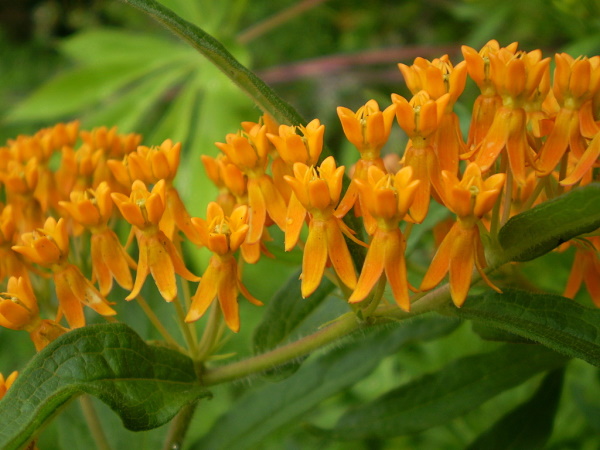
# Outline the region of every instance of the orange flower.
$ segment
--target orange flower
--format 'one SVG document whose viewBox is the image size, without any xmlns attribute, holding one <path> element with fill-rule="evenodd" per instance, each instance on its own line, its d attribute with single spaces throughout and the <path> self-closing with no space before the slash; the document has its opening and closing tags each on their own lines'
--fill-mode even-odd
<svg viewBox="0 0 600 450">
<path fill-rule="evenodd" d="M 271 149 L 271 142 L 266 138 L 267 129 L 266 125 L 255 124 L 251 129 L 234 134 L 229 133 L 226 137 L 226 143 L 216 143 L 217 147 L 226 154 L 230 162 L 236 165 L 248 178 L 248 184 L 249 230 L 247 238 L 248 243 L 256 243 L 261 239 L 266 220 L 268 215 L 281 229 L 285 229 L 285 201 L 275 186 L 272 178 L 265 173 L 268 162 L 268 156 Z"/>
<path fill-rule="evenodd" d="M 439 183 L 440 172 L 438 160 L 433 148 L 433 138 L 443 116 L 450 98 L 450 94 L 445 94 L 434 102 L 425 91 L 421 91 L 408 102 L 405 98 L 392 93 L 392 100 L 397 105 L 396 116 L 398 123 L 411 139 L 404 155 L 404 166 L 410 166 L 413 170 L 413 178 L 419 182 L 414 202 L 410 210 L 410 216 L 414 222 L 421 223 L 426 217 L 429 207 L 432 183 L 436 190 Z"/>
<path fill-rule="evenodd" d="M 373 218 L 377 221 L 372 228 L 367 230 L 369 234 L 373 236 L 355 290 L 349 299 L 350 303 L 360 302 L 365 299 L 384 272 L 385 273 L 396 302 L 403 309 L 408 311 L 410 307 L 408 292 L 408 286 L 404 256 L 405 240 L 398 226 L 399 221 L 405 216 L 414 198 L 419 181 L 412 181 L 412 168 L 408 167 L 403 168 L 395 176 L 389 175 L 373 165 L 368 172 L 367 181 L 357 180 L 365 204 Z"/>
<path fill-rule="evenodd" d="M 367 172 L 370 166 L 376 166 L 383 170 L 386 168 L 380 155 L 381 148 L 385 145 L 389 137 L 393 120 L 395 116 L 396 106 L 392 104 L 382 112 L 376 100 L 369 100 L 365 105 L 358 109 L 355 113 L 348 108 L 338 107 L 337 112 L 347 139 L 360 151 L 360 160 L 356 163 L 351 182 L 336 212 L 339 218 L 343 216 L 355 205 L 357 198 L 359 202 L 358 207 L 354 209 L 357 216 L 363 215 L 364 208 L 360 203 L 358 187 L 354 181 L 358 179 L 363 180 L 367 179 Z"/>
<path fill-rule="evenodd" d="M 586 138 L 591 138 L 600 131 L 600 127 L 595 124 L 591 106 L 592 99 L 600 88 L 600 57 L 589 58 L 581 57 L 575 59 L 564 53 L 555 55 L 556 68 L 554 74 L 553 92 L 560 108 L 552 130 L 540 152 L 537 168 L 540 176 L 546 176 L 556 167 L 567 150 L 571 150 L 572 155 L 578 160 L 584 160 L 583 166 L 573 170 L 560 184 L 571 185 L 579 181 L 585 173 L 594 163 L 597 158 L 597 152 L 591 151 L 596 154 L 596 158 L 588 154 L 584 156 L 586 149 Z"/>
<path fill-rule="evenodd" d="M 71 192 L 71 202 L 58 202 L 79 223 L 92 231 L 91 244 L 91 253 L 93 281 L 97 280 L 102 295 L 108 295 L 112 288 L 113 277 L 124 289 L 132 290 L 133 283 L 130 268 L 136 268 L 136 264 L 122 247 L 117 236 L 114 231 L 107 227 L 107 223 L 112 216 L 113 206 L 110 189 L 107 182 L 102 182 L 96 190 L 80 191 Z"/>
<path fill-rule="evenodd" d="M 490 76 L 490 60 L 489 55 L 497 53 L 500 49 L 499 43 L 495 40 L 491 40 L 483 46 L 479 52 L 472 48 L 467 46 L 462 46 L 461 49 L 466 62 L 467 70 L 470 76 L 477 84 L 481 92 L 475 101 L 473 108 L 472 117 L 467 142 L 467 148 L 472 152 L 476 150 L 487 134 L 493 122 L 497 108 L 501 107 L 502 101 Z M 515 42 L 508 46 L 505 50 L 514 54 L 517 48 L 517 43 Z"/>
<path fill-rule="evenodd" d="M 334 213 L 334 208 L 338 204 L 342 188 L 343 166 L 336 168 L 334 157 L 327 157 L 318 168 L 310 167 L 302 163 L 294 164 L 294 177 L 286 176 L 286 180 L 290 185 L 294 194 L 289 203 L 285 236 L 285 250 L 289 251 L 296 245 L 305 217 L 309 214 L 309 233 L 304 249 L 301 290 L 303 297 L 307 297 L 313 293 L 320 284 L 326 265 L 329 259 L 340 279 L 345 285 L 352 289 L 356 286 L 356 276 L 353 263 L 342 233 L 355 240 L 347 226 Z"/>
<path fill-rule="evenodd" d="M 412 67 L 402 64 L 398 65 L 412 94 L 416 95 L 421 90 L 426 91 L 432 100 L 436 100 L 449 93 L 449 98 L 444 113 L 441 118 L 433 142 L 433 147 L 438 159 L 440 170 L 447 170 L 457 174 L 458 170 L 459 155 L 465 152 L 465 144 L 462 138 L 458 117 L 453 111 L 454 104 L 463 91 L 466 83 L 467 67 L 464 61 L 455 66 L 453 66 L 447 54 L 435 59 L 431 62 L 423 58 L 416 58 Z"/>
<path fill-rule="evenodd" d="M 595 305 L 600 308 L 600 236 L 593 236 L 582 240 L 576 244 L 576 252 L 571 272 L 563 295 L 569 298 L 574 298 L 580 288 L 582 283 L 585 283 L 587 290 Z"/>
<path fill-rule="evenodd" d="M 122 161 L 110 160 L 108 164 L 115 178 L 124 186 L 129 188 L 135 180 L 140 180 L 147 184 L 153 184 L 162 179 L 165 183 L 165 210 L 159 225 L 161 229 L 172 241 L 179 229 L 191 240 L 196 240 L 195 230 L 191 224 L 191 218 L 180 197 L 178 192 L 173 183 L 180 163 L 181 144 L 167 139 L 159 146 L 150 147 L 144 146 L 138 146 L 135 152 L 128 153 Z"/>
<path fill-rule="evenodd" d="M 484 172 L 489 170 L 500 154 L 505 149 L 512 174 L 520 186 L 525 183 L 526 177 L 525 162 L 533 163 L 534 153 L 529 144 L 527 133 L 527 116 L 524 106 L 536 93 L 541 81 L 549 67 L 550 58 L 541 59 L 541 51 L 523 52 L 514 53 L 506 49 L 501 49 L 495 53 L 489 53 L 490 69 L 490 77 L 498 93 L 502 99 L 502 106 L 497 110 L 492 125 L 477 150 L 476 162 Z"/>
<path fill-rule="evenodd" d="M 207 219 L 192 218 L 192 222 L 197 228 L 202 244 L 209 248 L 213 254 L 196 293 L 192 298 L 192 303 L 185 320 L 187 322 L 197 321 L 206 311 L 215 298 L 217 298 L 228 326 L 233 332 L 239 332 L 240 324 L 237 298 L 240 291 L 252 304 L 259 306 L 263 304 L 251 295 L 242 283 L 238 271 L 238 264 L 234 254 L 245 240 L 249 228 L 247 224 L 247 206 L 236 207 L 229 218 L 225 215 L 221 206 L 212 201 L 207 207 Z"/>
<path fill-rule="evenodd" d="M 8 283 L 7 292 L 0 293 L 0 325 L 14 330 L 27 330 L 38 352 L 48 344 L 67 331 L 67 330 L 54 321 L 44 319 L 43 321 L 39 316 L 39 310 L 35 296 L 26 279 L 11 277 Z"/>
<path fill-rule="evenodd" d="M 464 303 L 470 287 L 473 267 L 474 264 L 484 280 L 493 288 L 498 290 L 488 279 L 482 270 L 486 265 L 478 224 L 482 217 L 492 209 L 500 193 L 505 180 L 505 174 L 496 174 L 483 181 L 478 165 L 470 162 L 460 182 L 455 175 L 446 171 L 442 172 L 443 189 L 442 197 L 446 206 L 457 215 L 458 219 L 445 237 L 437 251 L 419 289 L 428 290 L 436 286 L 449 271 L 450 275 L 450 292 L 455 305 L 459 307 Z"/>
<path fill-rule="evenodd" d="M 139 257 L 136 278 L 132 291 L 125 300 L 132 300 L 139 294 L 148 274 L 152 275 L 161 294 L 166 301 L 173 301 L 177 295 L 176 273 L 190 281 L 197 281 L 201 279 L 194 275 L 186 268 L 173 243 L 158 226 L 165 209 L 165 181 L 161 180 L 155 184 L 150 193 L 143 181 L 135 180 L 132 186 L 131 195 L 128 197 L 119 193 L 112 193 L 111 197 L 121 212 L 124 218 L 134 227 L 139 249 Z"/>
<path fill-rule="evenodd" d="M 7 205 L 3 207 L 0 203 L 1 214 L 0 212 L 0 282 L 2 282 L 10 276 L 21 277 L 25 279 L 30 285 L 29 278 L 28 265 L 21 254 L 13 250 L 12 247 L 16 242 L 19 235 L 14 216 L 14 209 L 12 205 Z"/>
<path fill-rule="evenodd" d="M 25 245 L 13 246 L 13 250 L 22 254 L 31 261 L 52 270 L 55 287 L 60 306 L 69 324 L 73 328 L 85 326 L 85 320 L 82 304 L 90 307 L 100 314 L 106 316 L 110 316 L 116 314 L 107 301 L 96 289 L 90 281 L 86 279 L 78 268 L 68 262 L 69 246 L 69 239 L 66 227 L 66 222 L 61 218 L 58 222 L 52 216 L 45 221 L 44 228 L 25 233 L 20 237 Z"/>
<path fill-rule="evenodd" d="M 14 382 L 18 375 L 18 371 L 14 371 L 5 379 L 2 373 L 0 373 L 0 399 L 2 399 L 8 390 Z"/>
</svg>

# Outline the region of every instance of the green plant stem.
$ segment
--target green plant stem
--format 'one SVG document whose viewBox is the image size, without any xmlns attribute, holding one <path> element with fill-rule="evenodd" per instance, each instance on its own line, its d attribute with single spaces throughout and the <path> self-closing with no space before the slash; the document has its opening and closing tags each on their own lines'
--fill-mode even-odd
<svg viewBox="0 0 600 450">
<path fill-rule="evenodd" d="M 246 93 L 261 110 L 271 115 L 280 123 L 295 125 L 307 123 L 300 114 L 289 104 L 282 99 L 267 85 L 251 71 L 237 61 L 225 47 L 216 39 L 198 27 L 178 16 L 172 11 L 154 0 L 122 0 L 147 14 L 192 46 L 233 81 L 240 89 Z"/>
<path fill-rule="evenodd" d="M 199 402 L 194 402 L 183 407 L 171 422 L 168 433 L 163 446 L 163 450 L 172 450 L 181 449 L 196 408 Z"/>
<path fill-rule="evenodd" d="M 111 447 L 106 436 L 94 407 L 90 395 L 85 394 L 78 398 L 86 421 L 98 450 L 111 450 Z"/>
<path fill-rule="evenodd" d="M 206 360 L 210 355 L 215 346 L 215 343 L 218 337 L 222 314 L 220 306 L 217 302 L 213 302 L 208 320 L 198 347 L 197 355 L 196 357 L 197 361 L 202 362 Z"/>
<path fill-rule="evenodd" d="M 197 351 L 197 343 L 192 334 L 190 328 L 190 324 L 185 322 L 185 312 L 178 297 L 176 297 L 173 301 L 176 310 L 177 318 L 178 322 L 187 345 L 190 355 L 192 359 L 196 359 Z"/>
<path fill-rule="evenodd" d="M 268 369 L 307 354 L 317 349 L 330 344 L 341 338 L 354 332 L 359 329 L 394 320 L 402 320 L 414 317 L 442 306 L 450 299 L 449 285 L 445 285 L 421 296 L 414 304 L 411 313 L 403 311 L 393 304 L 377 310 L 369 320 L 360 321 L 352 311 L 343 315 L 329 325 L 310 335 L 266 353 L 231 364 L 206 371 L 203 377 L 203 384 L 207 386 L 219 384 L 242 378 Z"/>
<path fill-rule="evenodd" d="M 181 347 L 164 326 L 153 310 L 142 296 L 138 295 L 135 300 L 142 309 L 150 321 L 169 345 L 180 352 L 185 353 L 184 349 Z"/>
</svg>

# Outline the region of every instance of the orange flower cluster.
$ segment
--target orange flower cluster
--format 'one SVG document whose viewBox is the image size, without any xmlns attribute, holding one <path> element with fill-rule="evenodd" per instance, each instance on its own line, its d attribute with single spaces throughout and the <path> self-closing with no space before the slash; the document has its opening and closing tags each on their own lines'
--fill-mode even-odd
<svg viewBox="0 0 600 450">
<path fill-rule="evenodd" d="M 419 286 L 422 291 L 435 288 L 448 273 L 452 301 L 460 307 L 467 297 L 475 268 L 493 289 L 499 289 L 486 277 L 485 236 L 495 232 L 509 217 L 567 189 L 592 182 L 600 153 L 600 59 L 556 54 L 554 77 L 550 77 L 550 58 L 542 58 L 541 51 L 519 52 L 516 42 L 504 48 L 492 40 L 479 50 L 462 47 L 464 60 L 454 66 L 447 55 L 430 61 L 418 57 L 412 65 L 398 65 L 412 97 L 392 94 L 390 105 L 383 109 L 372 99 L 355 111 L 340 106 L 337 111 L 345 135 L 360 153 L 349 183 L 344 183 L 345 171 L 331 156 L 321 160 L 325 128 L 318 119 L 301 126 L 278 125 L 267 115 L 258 122 L 243 122 L 240 131 L 226 135 L 218 157 L 201 156 L 207 174 L 220 190 L 217 199 L 208 206 L 206 219 L 191 217 L 173 184 L 180 164 L 181 145 L 168 140 L 155 147 L 143 146 L 139 134 L 119 135 L 115 129 L 80 131 L 77 122 L 59 125 L 8 141 L 0 150 L 0 282 L 6 292 L 0 294 L 0 326 L 29 331 L 38 349 L 66 330 L 59 323 L 64 315 L 69 328 L 85 326 L 84 305 L 105 317 L 117 314 L 107 299 L 115 282 L 130 292 L 126 300 L 137 298 L 150 274 L 161 296 L 170 303 L 178 297 L 177 276 L 200 283 L 190 302 L 185 321 L 197 321 L 217 299 L 229 329 L 239 331 L 238 294 L 260 306 L 241 281 L 241 264 L 258 262 L 272 239 L 269 227 L 278 227 L 283 234 L 286 252 L 298 246 L 303 250 L 301 293 L 306 298 L 316 290 L 329 266 L 350 303 L 377 304 L 386 281 L 397 306 L 407 311 L 411 308 L 404 249 L 411 230 L 426 220 L 433 198 L 456 216 L 439 239 L 439 247 Z M 579 243 L 574 268 L 565 295 L 573 296 L 584 281 L 595 300 L 600 305 L 598 243 L 593 237 L 587 246 Z M 469 76 L 482 91 L 474 105 L 468 136 L 464 140 L 454 105 L 459 101 Z M 213 253 L 201 280 L 186 267 L 181 248 L 182 237 Z M 409 139 L 398 166 L 387 169 L 381 154 L 396 121 Z M 122 244 L 114 225 L 120 220 L 128 223 L 137 243 L 137 263 Z M 52 278 L 57 302 L 38 288 L 42 277 Z M 359 245 L 368 248 L 362 267 L 355 267 L 360 258 L 352 257 Z M 55 320 L 40 319 L 39 311 L 57 307 Z M 357 218 L 361 218 L 364 229 L 355 226 Z M 44 306 L 38 308 L 35 292 Z"/>
</svg>

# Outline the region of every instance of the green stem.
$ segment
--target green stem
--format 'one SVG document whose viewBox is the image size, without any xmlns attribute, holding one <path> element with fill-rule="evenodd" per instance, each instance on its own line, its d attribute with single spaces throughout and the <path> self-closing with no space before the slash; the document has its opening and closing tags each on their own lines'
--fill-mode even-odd
<svg viewBox="0 0 600 450">
<path fill-rule="evenodd" d="M 194 402 L 183 407 L 175 417 L 171 423 L 163 448 L 163 450 L 170 450 L 181 449 L 196 408 L 199 402 Z"/>
<path fill-rule="evenodd" d="M 136 298 L 137 303 L 142 309 L 150 321 L 169 345 L 173 348 L 183 353 L 186 351 L 181 347 L 164 326 L 153 310 L 142 296 L 138 295 Z"/>
<path fill-rule="evenodd" d="M 250 70 L 244 66 L 216 39 L 195 25 L 179 17 L 172 11 L 154 0 L 122 0 L 149 15 L 193 47 L 232 80 L 240 89 L 246 93 L 261 110 L 271 115 L 281 123 L 295 125 L 307 123 L 293 107 L 278 96 L 275 92 Z"/>
<path fill-rule="evenodd" d="M 106 436 L 94 407 L 90 395 L 84 394 L 79 399 L 82 410 L 96 446 L 100 450 L 111 450 L 111 447 Z"/>
<path fill-rule="evenodd" d="M 221 310 L 220 306 L 217 302 L 213 302 L 207 324 L 198 347 L 198 350 L 196 360 L 200 362 L 205 361 L 211 354 L 215 346 L 215 343 L 218 337 L 221 319 Z"/>
<path fill-rule="evenodd" d="M 330 344 L 341 338 L 354 332 L 359 329 L 386 322 L 390 320 L 402 320 L 414 317 L 437 308 L 447 303 L 450 297 L 449 286 L 445 285 L 426 294 L 415 301 L 411 313 L 400 310 L 396 305 L 390 305 L 376 310 L 371 318 L 365 321 L 359 321 L 353 312 L 346 313 L 328 326 L 310 335 L 266 353 L 224 366 L 205 371 L 202 382 L 206 386 L 220 384 L 255 374 L 305 355 L 317 349 Z"/>
<path fill-rule="evenodd" d="M 187 345 L 190 355 L 192 359 L 196 359 L 197 351 L 197 343 L 192 334 L 190 328 L 190 324 L 185 322 L 185 312 L 178 297 L 176 297 L 173 301 L 176 311 L 178 322 Z"/>
</svg>

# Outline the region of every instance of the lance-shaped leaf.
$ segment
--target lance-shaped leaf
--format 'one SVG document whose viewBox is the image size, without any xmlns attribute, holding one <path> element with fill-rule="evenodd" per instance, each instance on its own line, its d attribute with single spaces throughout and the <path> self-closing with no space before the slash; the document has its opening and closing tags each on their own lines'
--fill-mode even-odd
<svg viewBox="0 0 600 450">
<path fill-rule="evenodd" d="M 254 334 L 254 354 L 260 354 L 292 341 L 296 340 L 309 332 L 315 330 L 306 330 L 305 326 L 309 318 L 335 288 L 335 284 L 325 278 L 318 289 L 307 299 L 302 298 L 300 288 L 299 273 L 295 272 L 275 294 L 269 302 L 262 319 Z M 305 358 L 300 361 L 294 361 L 267 373 L 269 377 L 275 376 L 279 380 L 292 374 L 299 368 L 301 363 Z"/>
<path fill-rule="evenodd" d="M 132 329 L 123 324 L 105 324 L 80 328 L 63 335 L 35 356 L 0 402 L 0 415 L 2 422 L 0 429 L 0 449 L 19 449 L 55 414 L 58 409 L 72 398 L 83 393 L 94 395 L 107 404 L 120 416 L 126 428 L 137 431 L 155 428 L 168 422 L 183 406 L 209 394 L 198 382 L 191 359 L 175 351 L 166 348 L 147 345 Z"/>
<path fill-rule="evenodd" d="M 600 366 L 600 310 L 587 308 L 567 298 L 546 294 L 534 294 L 523 291 L 505 289 L 503 294 L 492 292 L 469 298 L 461 308 L 447 307 L 443 312 L 466 319 L 475 320 L 535 341 L 566 355 L 580 358 L 596 366 Z"/>
<path fill-rule="evenodd" d="M 567 359 L 556 353 L 541 346 L 507 344 L 493 352 L 462 358 L 450 364 L 437 373 L 430 374 L 391 391 L 370 403 L 349 411 L 340 418 L 333 431 L 335 437 L 346 440 L 374 438 L 388 438 L 422 431 L 450 421 L 470 411 L 486 401 L 506 390 L 523 383 L 535 374 L 564 365 Z"/>
<path fill-rule="evenodd" d="M 412 342 L 423 342 L 449 334 L 458 326 L 459 322 L 444 318 L 423 316 L 391 327 L 368 330 L 359 339 L 326 354 L 311 362 L 305 363 L 294 375 L 279 383 L 264 386 L 241 397 L 215 424 L 208 434 L 201 440 L 194 443 L 190 448 L 197 449 L 247 449 L 260 444 L 266 436 L 289 423 L 297 423 L 298 418 L 324 400 L 350 387 L 371 373 L 379 364 L 383 358 L 398 351 L 402 346 Z"/>
<path fill-rule="evenodd" d="M 516 408 L 503 417 L 469 446 L 469 450 L 476 450 L 480 449 L 497 450 L 542 449 L 552 433 L 554 420 L 561 394 L 564 375 L 564 369 L 559 369 L 548 374 L 531 399 Z"/>
<path fill-rule="evenodd" d="M 547 253 L 563 243 L 581 234 L 592 232 L 600 227 L 600 183 L 593 183 L 583 187 L 579 187 L 551 200 L 545 202 L 525 212 L 512 217 L 501 229 L 498 236 L 499 241 L 504 253 L 499 259 L 503 263 L 510 261 L 529 261 Z"/>
</svg>

